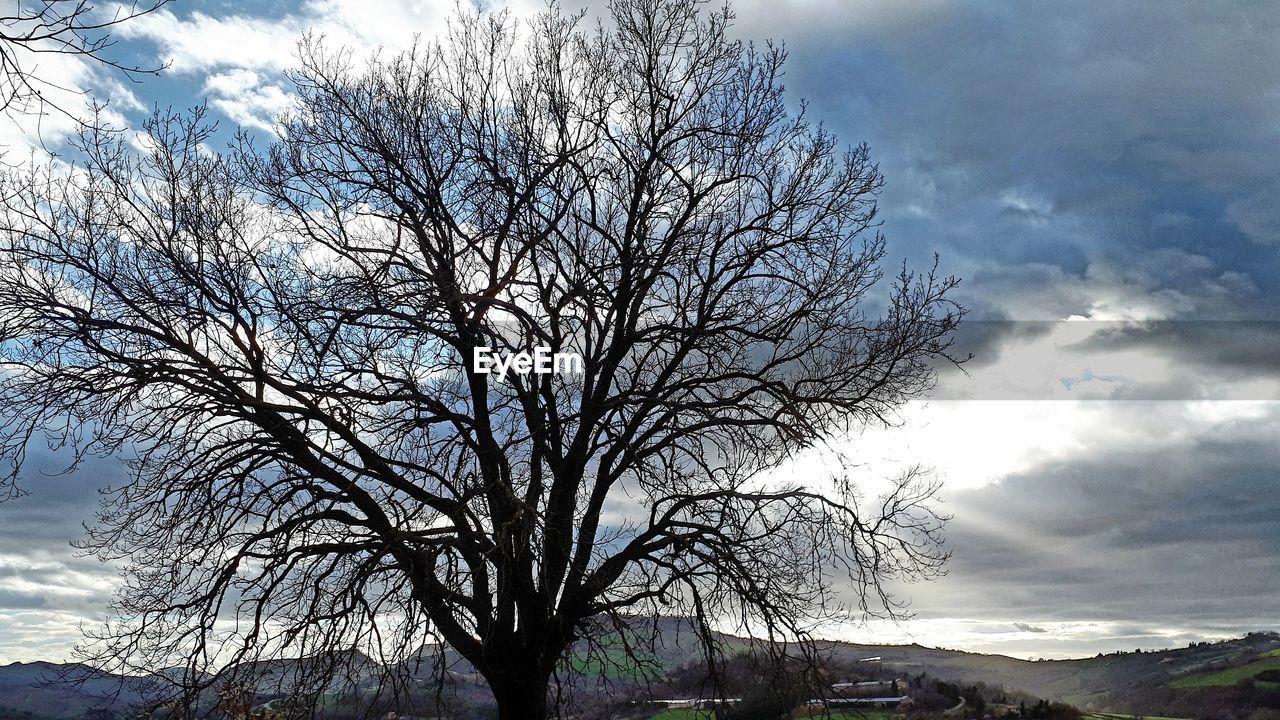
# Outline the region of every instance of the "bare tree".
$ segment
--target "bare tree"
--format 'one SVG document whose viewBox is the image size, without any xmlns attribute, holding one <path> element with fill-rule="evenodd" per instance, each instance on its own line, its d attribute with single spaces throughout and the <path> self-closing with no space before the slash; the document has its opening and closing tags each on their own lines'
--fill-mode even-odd
<svg viewBox="0 0 1280 720">
<path fill-rule="evenodd" d="M 709 12 L 695 0 L 614 0 L 609 24 L 588 32 L 554 8 L 519 33 L 504 15 L 459 16 L 442 43 L 360 67 L 309 42 L 295 78 L 299 103 L 270 150 L 211 154 L 201 114 L 154 118 L 147 153 L 86 130 L 83 168 L 69 176 L 39 167 L 6 178 L 0 307 L 5 456 L 16 481 L 25 447 L 37 436 L 87 452 L 131 456 L 131 480 L 107 494 L 87 548 L 129 565 L 116 604 L 121 617 L 89 645 L 94 660 L 122 669 L 184 664 L 192 681 L 207 669 L 248 673 L 252 659 L 309 655 L 299 697 L 324 691 L 337 668 L 364 664 L 402 673 L 426 648 L 462 658 L 486 679 L 503 718 L 542 718 L 570 648 L 611 658 L 643 639 L 640 618 L 691 616 L 713 664 L 719 651 L 712 628 L 728 626 L 804 647 L 816 622 L 842 611 L 897 613 L 886 578 L 930 576 L 942 564 L 933 484 L 911 472 L 881 499 L 861 498 L 846 478 L 771 479 L 770 472 L 803 449 L 867 423 L 889 422 L 899 404 L 928 390 L 962 312 L 946 297 L 956 280 L 905 271 L 882 283 L 883 239 L 874 231 L 875 197 L 883 181 L 864 146 L 842 151 L 835 137 L 787 109 L 779 81 L 785 53 L 731 41 L 729 10 Z M 514 353 L 538 346 L 582 355 L 582 373 L 491 376 L 471 364 L 476 347 Z M 837 595 L 849 588 L 859 607 L 844 608 Z"/>
<path fill-rule="evenodd" d="M 157 10 L 171 0 L 151 0 L 119 4 L 106 11 L 101 11 L 87 0 L 5 0 L 4 9 L 0 11 L 0 112 L 12 114 L 41 114 L 48 108 L 67 115 L 72 113 L 49 98 L 51 91 L 67 90 L 45 77 L 40 68 L 40 59 L 58 55 L 76 56 L 117 71 L 132 81 L 141 75 L 157 73 L 160 68 L 140 66 L 115 59 L 109 52 L 116 42 L 111 35 L 113 28 Z"/>
</svg>

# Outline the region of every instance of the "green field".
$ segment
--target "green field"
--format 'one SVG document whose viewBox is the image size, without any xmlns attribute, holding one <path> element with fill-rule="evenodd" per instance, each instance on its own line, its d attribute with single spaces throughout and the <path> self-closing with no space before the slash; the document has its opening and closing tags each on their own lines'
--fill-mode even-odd
<svg viewBox="0 0 1280 720">
<path fill-rule="evenodd" d="M 616 650 L 610 649 L 601 654 L 599 651 L 590 657 L 575 653 L 566 658 L 573 672 L 595 677 L 602 676 L 611 680 L 637 680 L 642 678 L 644 673 L 637 662 L 644 663 L 649 667 L 657 667 L 657 659 L 645 653 L 636 653 L 639 657 L 634 659 L 621 649 Z"/>
<path fill-rule="evenodd" d="M 1259 659 L 1242 666 L 1197 674 L 1170 682 L 1169 687 L 1176 689 L 1190 689 L 1233 686 L 1265 670 L 1280 670 L 1280 650 L 1273 650 Z M 1280 688 L 1280 683 L 1258 682 L 1259 686 Z"/>
<path fill-rule="evenodd" d="M 651 720 L 709 720 L 713 717 L 709 712 L 685 708 L 674 708 L 665 710 L 652 717 Z"/>
<path fill-rule="evenodd" d="M 651 720 L 710 720 L 712 716 L 707 711 L 684 708 L 665 710 L 651 718 Z M 830 716 L 831 720 L 891 720 L 902 716 L 891 711 L 868 711 L 860 714 L 844 713 L 835 713 Z"/>
<path fill-rule="evenodd" d="M 1082 716 L 1082 720 L 1128 720 L 1139 717 L 1143 720 L 1187 720 L 1179 718 L 1169 718 L 1156 716 L 1137 716 L 1108 713 L 1093 713 Z"/>
</svg>

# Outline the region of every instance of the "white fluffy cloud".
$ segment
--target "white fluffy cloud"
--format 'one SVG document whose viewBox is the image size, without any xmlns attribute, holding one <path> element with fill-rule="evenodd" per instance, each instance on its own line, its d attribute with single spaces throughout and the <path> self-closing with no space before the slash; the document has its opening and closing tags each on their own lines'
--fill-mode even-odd
<svg viewBox="0 0 1280 720">
<path fill-rule="evenodd" d="M 295 12 L 277 18 L 253 14 L 251 9 L 218 17 L 199 11 L 181 16 L 166 7 L 120 29 L 123 36 L 151 41 L 158 49 L 157 61 L 169 63 L 169 72 L 179 76 L 205 76 L 202 91 L 209 99 L 210 105 L 241 126 L 270 131 L 275 117 L 293 102 L 282 73 L 296 64 L 298 43 L 307 36 L 323 39 L 327 46 L 351 51 L 356 59 L 380 52 L 399 52 L 407 49 L 420 39 L 428 39 L 441 33 L 458 6 L 451 0 L 394 0 L 372 3 L 350 0 L 308 0 Z M 517 17 L 527 17 L 544 8 L 521 0 L 503 4 Z"/>
<path fill-rule="evenodd" d="M 160 59 L 171 61 L 170 71 L 180 75 L 221 72 L 228 68 L 249 69 L 269 73 L 282 71 L 294 65 L 297 44 L 307 33 L 322 38 L 331 46 L 348 48 L 359 54 L 384 50 L 392 52 L 408 49 L 418 37 L 429 38 L 443 31 L 458 7 L 453 0 L 390 0 L 374 3 L 351 0 L 310 0 L 293 13 L 278 17 L 267 17 L 245 12 L 216 16 L 197 11 L 183 17 L 166 8 L 121 29 L 122 35 L 150 40 L 159 47 Z M 524 2 L 501 3 L 518 16 L 526 16 L 538 9 Z"/>
<path fill-rule="evenodd" d="M 121 111 L 140 109 L 141 103 L 132 90 L 110 72 L 76 56 L 57 53 L 42 54 L 37 58 L 21 48 L 8 48 L 24 66 L 33 69 L 38 78 L 37 85 L 45 102 L 42 108 L 32 103 L 27 112 L 15 106 L 0 116 L 0 153 L 23 157 L 30 149 L 54 148 L 76 132 L 80 119 L 88 117 L 94 102 L 104 104 L 99 120 L 119 128 L 125 124 Z"/>
<path fill-rule="evenodd" d="M 263 81 L 259 73 L 253 70 L 239 68 L 210 75 L 205 82 L 204 89 L 212 98 L 211 105 L 241 126 L 272 132 L 275 119 L 293 103 L 293 97 L 278 84 Z"/>
</svg>

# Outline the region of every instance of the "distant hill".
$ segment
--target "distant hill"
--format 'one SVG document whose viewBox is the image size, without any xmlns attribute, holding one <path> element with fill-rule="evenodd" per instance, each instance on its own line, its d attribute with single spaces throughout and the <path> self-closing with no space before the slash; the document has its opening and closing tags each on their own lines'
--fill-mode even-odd
<svg viewBox="0 0 1280 720">
<path fill-rule="evenodd" d="M 1280 636 L 1275 633 L 1253 633 L 1242 638 L 1163 651 L 1113 653 L 1079 660 L 1027 661 L 1001 656 L 926 648 L 918 645 L 886 646 L 833 643 L 834 657 L 846 660 L 878 655 L 883 665 L 900 669 L 904 676 L 924 672 L 947 681 L 981 682 L 1095 711 L 1179 717 L 1202 716 L 1208 712 L 1244 705 L 1250 707 L 1276 707 L 1267 696 L 1248 697 L 1250 683 L 1266 692 L 1267 681 L 1254 680 L 1255 674 L 1280 667 Z"/>
<path fill-rule="evenodd" d="M 1039 698 L 1065 702 L 1092 711 L 1191 718 L 1229 707 L 1268 707 L 1272 697 L 1280 701 L 1280 634 L 1254 633 L 1238 639 L 1158 652 L 1122 652 L 1075 660 L 1032 661 L 914 645 L 881 645 L 828 642 L 822 647 L 833 668 L 865 668 L 906 678 L 922 674 L 952 682 L 977 683 Z M 144 699 L 146 679 L 88 675 L 85 667 L 40 662 L 0 666 L 0 720 L 18 710 L 34 714 L 32 720 L 79 720 L 101 716 L 103 708 L 123 711 Z M 672 673 L 700 662 L 700 643 L 688 620 L 661 619 L 653 645 L 641 653 L 657 674 Z M 578 691 L 617 697 L 637 690 L 638 672 L 608 652 L 603 666 L 588 664 L 584 645 L 577 646 L 570 663 L 594 676 L 577 684 Z M 258 701 L 277 696 L 305 664 L 333 660 L 312 658 L 246 665 L 236 668 L 236 676 L 256 678 Z M 354 670 L 322 690 L 330 698 L 372 696 L 383 668 L 364 656 L 353 654 L 336 658 Z M 454 694 L 470 702 L 483 703 L 487 696 L 482 679 L 454 653 L 445 652 L 446 681 Z M 429 647 L 422 650 L 423 661 L 406 669 L 422 698 L 434 691 L 437 676 L 433 659 L 437 648 Z M 720 640 L 741 651 L 754 641 L 723 635 Z"/>
<path fill-rule="evenodd" d="M 96 673 L 83 665 L 34 662 L 0 666 L 0 708 L 52 718 L 83 718 L 92 716 L 95 710 L 128 707 L 142 702 L 147 685 L 147 680 Z"/>
</svg>

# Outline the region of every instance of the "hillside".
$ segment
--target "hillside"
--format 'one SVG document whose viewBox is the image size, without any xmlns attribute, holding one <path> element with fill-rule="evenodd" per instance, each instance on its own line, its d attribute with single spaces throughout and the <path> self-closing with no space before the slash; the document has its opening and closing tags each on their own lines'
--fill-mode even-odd
<svg viewBox="0 0 1280 720">
<path fill-rule="evenodd" d="M 132 705 L 142 700 L 146 687 L 146 680 L 93 673 L 83 665 L 35 662 L 31 663 L 15 663 L 0 667 L 0 708 L 31 713 L 49 718 L 79 718 L 92 716 L 94 710 Z"/>
<path fill-rule="evenodd" d="M 1264 674 L 1280 670 L 1280 636 L 1273 633 L 1255 633 L 1239 639 L 1159 652 L 1125 652 L 1075 660 L 1033 661 L 912 645 L 882 645 L 829 642 L 823 648 L 833 672 L 857 672 L 858 668 L 881 675 L 913 677 L 923 674 L 945 681 L 983 684 L 1028 696 L 1066 702 L 1091 711 L 1181 717 L 1207 716 L 1210 711 L 1234 707 L 1265 707 L 1271 692 L 1280 698 L 1280 676 Z M 29 712 L 41 718 L 65 719 L 90 717 L 101 708 L 121 710 L 141 699 L 145 683 L 143 679 L 100 676 L 85 678 L 84 667 L 43 663 L 0 665 L 0 708 Z M 698 666 L 700 645 L 687 620 L 662 619 L 657 634 L 641 654 L 659 675 Z M 575 683 L 577 692 L 604 697 L 639 696 L 639 671 L 608 652 L 604 664 L 587 662 L 585 648 L 581 643 L 570 658 L 575 668 L 588 671 L 593 678 Z M 281 684 L 305 665 L 321 661 L 315 658 L 236 667 L 238 677 L 257 677 L 258 702 L 279 696 Z M 382 671 L 371 660 L 356 654 L 344 657 L 357 671 L 324 692 L 328 698 L 371 696 Z M 452 694 L 468 704 L 483 703 L 487 695 L 481 679 L 457 655 L 445 653 L 446 682 Z M 435 689 L 434 662 L 424 662 L 408 669 L 420 703 Z M 751 641 L 724 635 L 720 639 L 732 648 L 745 649 Z M 437 648 L 427 647 L 420 654 L 430 658 Z M 84 682 L 72 683 L 71 675 Z"/>
<path fill-rule="evenodd" d="M 913 646 L 884 646 L 837 643 L 832 646 L 835 657 L 849 659 L 879 655 L 882 664 L 899 669 L 904 676 L 922 672 L 952 681 L 983 682 L 1039 697 L 1065 702 L 1087 710 L 1152 715 L 1204 715 L 1207 711 L 1238 706 L 1250 700 L 1224 692 L 1240 683 L 1252 681 L 1257 672 L 1280 668 L 1280 634 L 1255 633 L 1239 639 L 1164 651 L 1114 653 L 1083 659 L 1047 661 L 1024 661 L 997 655 L 986 655 Z M 1258 707 L 1269 707 L 1264 697 Z"/>
</svg>

